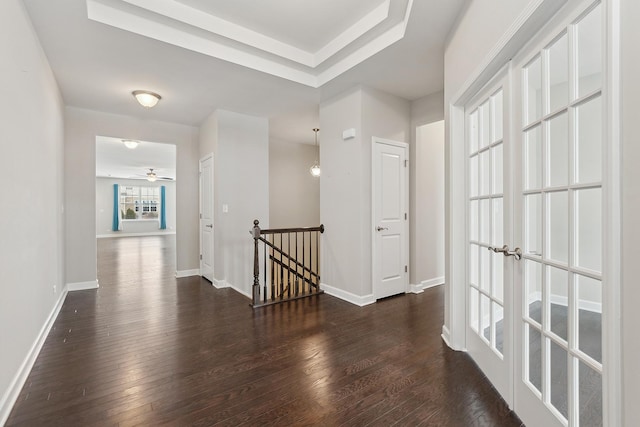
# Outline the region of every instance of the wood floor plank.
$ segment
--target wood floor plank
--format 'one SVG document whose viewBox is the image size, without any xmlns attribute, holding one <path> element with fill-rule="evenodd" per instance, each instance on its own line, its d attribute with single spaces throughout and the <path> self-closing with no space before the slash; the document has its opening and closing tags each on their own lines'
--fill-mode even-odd
<svg viewBox="0 0 640 427">
<path fill-rule="evenodd" d="M 467 355 L 450 350 L 440 339 L 443 316 L 443 288 L 387 299 L 362 308 L 326 295 L 253 310 L 249 306 L 249 300 L 231 289 L 217 289 L 201 277 L 175 278 L 175 236 L 151 236 L 147 237 L 98 239 L 98 260 L 99 290 L 70 292 L 8 419 L 7 426 L 99 426 L 324 425 L 370 425 L 517 426 L 521 424 Z"/>
</svg>

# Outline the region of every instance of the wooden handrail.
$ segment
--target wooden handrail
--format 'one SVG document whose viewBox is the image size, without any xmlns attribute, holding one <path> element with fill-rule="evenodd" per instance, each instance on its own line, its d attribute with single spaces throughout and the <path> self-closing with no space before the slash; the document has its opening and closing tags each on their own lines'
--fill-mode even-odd
<svg viewBox="0 0 640 427">
<path fill-rule="evenodd" d="M 260 234 L 282 234 L 286 233 L 307 232 L 318 231 L 323 234 L 324 230 L 324 225 L 319 225 L 321 226 L 311 227 L 288 228 L 274 229 L 260 229 Z"/>
</svg>

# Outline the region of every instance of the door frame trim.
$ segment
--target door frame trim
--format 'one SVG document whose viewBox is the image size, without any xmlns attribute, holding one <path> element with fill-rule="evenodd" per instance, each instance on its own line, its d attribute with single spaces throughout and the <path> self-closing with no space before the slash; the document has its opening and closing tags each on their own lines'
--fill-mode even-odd
<svg viewBox="0 0 640 427">
<path fill-rule="evenodd" d="M 409 252 L 410 248 L 409 237 L 409 193 L 409 171 L 410 167 L 409 154 L 409 144 L 405 142 L 397 141 L 376 137 L 372 137 L 371 154 L 371 228 L 370 232 L 371 240 L 371 269 L 372 291 L 374 299 L 377 299 L 376 278 L 374 261 L 377 248 L 374 229 L 375 223 L 375 203 L 377 199 L 374 189 L 374 171 L 375 151 L 374 147 L 378 144 L 388 145 L 398 147 L 404 149 L 406 164 L 404 177 L 405 181 L 405 211 L 408 217 L 404 222 L 403 232 L 405 237 L 403 252 L 403 256 L 404 264 L 408 267 L 404 277 L 405 285 L 405 293 L 410 292 L 409 267 Z"/>
</svg>

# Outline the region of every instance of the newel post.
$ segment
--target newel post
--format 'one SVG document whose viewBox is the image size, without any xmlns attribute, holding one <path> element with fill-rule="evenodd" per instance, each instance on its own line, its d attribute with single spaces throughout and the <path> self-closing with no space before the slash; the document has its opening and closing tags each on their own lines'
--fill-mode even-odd
<svg viewBox="0 0 640 427">
<path fill-rule="evenodd" d="M 256 218 L 254 221 L 254 226 L 251 231 L 254 241 L 254 276 L 252 292 L 253 302 L 254 306 L 260 302 L 259 275 L 259 260 L 258 247 L 261 231 L 259 226 L 259 222 Z"/>
</svg>

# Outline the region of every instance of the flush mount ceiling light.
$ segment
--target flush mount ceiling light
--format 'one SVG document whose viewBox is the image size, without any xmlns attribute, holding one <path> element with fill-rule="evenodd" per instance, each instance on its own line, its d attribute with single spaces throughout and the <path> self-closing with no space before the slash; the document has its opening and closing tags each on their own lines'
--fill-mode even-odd
<svg viewBox="0 0 640 427">
<path fill-rule="evenodd" d="M 313 165 L 310 169 L 310 174 L 314 177 L 320 177 L 321 173 L 321 171 L 320 166 L 318 161 L 317 159 Z M 315 132 L 315 146 L 318 146 L 318 138 L 317 134 L 320 129 L 318 128 L 313 128 L 315 129 L 311 129 Z"/>
<path fill-rule="evenodd" d="M 146 179 L 151 182 L 155 182 L 157 179 L 157 175 L 153 170 L 153 168 L 150 168 L 148 173 L 146 174 L 147 178 Z"/>
<path fill-rule="evenodd" d="M 146 108 L 152 108 L 161 100 L 161 96 L 158 94 L 153 92 L 142 90 L 136 90 L 131 93 L 141 105 Z"/>
<path fill-rule="evenodd" d="M 140 142 L 135 140 L 122 140 L 126 148 L 131 149 L 136 149 Z"/>
</svg>

